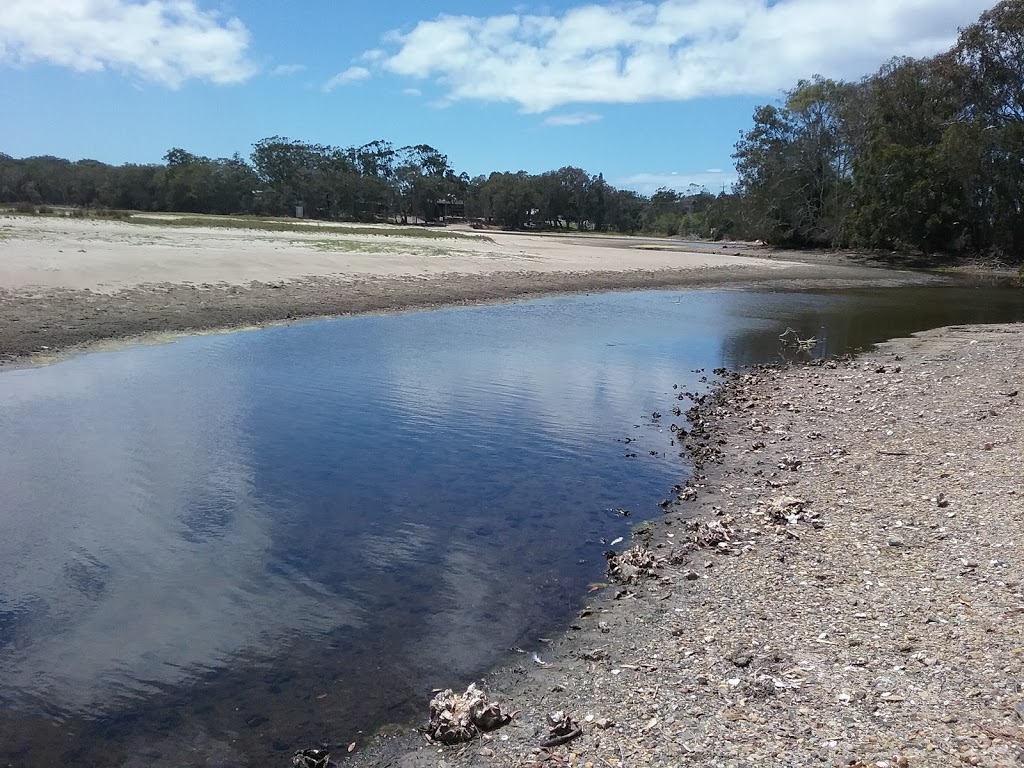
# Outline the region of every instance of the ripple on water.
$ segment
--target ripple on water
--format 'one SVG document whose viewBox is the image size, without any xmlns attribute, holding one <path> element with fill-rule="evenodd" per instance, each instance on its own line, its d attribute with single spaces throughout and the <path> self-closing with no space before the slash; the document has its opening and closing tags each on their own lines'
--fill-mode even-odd
<svg viewBox="0 0 1024 768">
<path fill-rule="evenodd" d="M 1024 319 L 1021 292 L 955 287 L 824 293 L 717 291 L 626 293 L 538 300 L 510 305 L 322 321 L 84 356 L 44 368 L 0 373 L 0 487 L 5 488 L 0 566 L 0 758 L 16 764 L 110 764 L 131 755 L 139 764 L 188 763 L 198 754 L 227 764 L 280 762 L 290 749 L 419 713 L 429 689 L 471 679 L 513 645 L 526 647 L 570 615 L 588 582 L 602 577 L 604 542 L 628 533 L 628 526 L 658 513 L 657 504 L 686 471 L 670 442 L 669 419 L 651 420 L 654 409 L 668 414 L 679 391 L 703 389 L 702 370 L 781 358 L 777 336 L 787 325 L 820 339 L 814 353 L 834 353 L 939 324 Z M 42 727 L 56 717 L 68 728 Z"/>
</svg>

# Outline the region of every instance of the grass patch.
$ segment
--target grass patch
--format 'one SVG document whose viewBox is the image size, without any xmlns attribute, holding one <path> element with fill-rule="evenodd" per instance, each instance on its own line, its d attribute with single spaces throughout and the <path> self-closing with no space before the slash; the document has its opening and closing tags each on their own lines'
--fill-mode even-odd
<svg viewBox="0 0 1024 768">
<path fill-rule="evenodd" d="M 326 252 L 380 253 L 394 253 L 400 249 L 400 245 L 391 246 L 378 243 L 339 239 L 315 241 L 311 244 L 315 249 Z M 436 257 L 453 255 L 456 251 L 443 247 L 423 244 L 415 246 L 414 253 Z"/>
<path fill-rule="evenodd" d="M 81 219 L 96 218 L 124 221 L 128 221 L 132 219 L 132 214 L 127 211 L 117 209 L 99 208 L 92 209 L 84 208 L 76 208 L 67 212 L 65 215 L 71 218 L 77 218 Z M 58 211 L 57 215 L 61 215 Z"/>
<path fill-rule="evenodd" d="M 388 247 L 380 244 L 349 240 L 335 239 L 329 240 L 316 241 L 310 244 L 317 250 L 328 252 L 352 252 L 375 253 L 386 253 L 392 250 Z"/>
<path fill-rule="evenodd" d="M 481 235 L 471 235 L 428 228 L 401 226 L 388 226 L 328 225 L 315 222 L 304 223 L 294 220 L 267 218 L 227 217 L 192 215 L 175 218 L 164 218 L 148 217 L 144 214 L 131 217 L 133 223 L 167 227 L 208 227 L 232 229 L 248 229 L 261 231 L 307 233 L 326 235 L 362 235 L 380 237 L 402 237 L 434 240 L 443 239 L 473 240 L 485 242 L 493 242 L 492 238 Z"/>
</svg>

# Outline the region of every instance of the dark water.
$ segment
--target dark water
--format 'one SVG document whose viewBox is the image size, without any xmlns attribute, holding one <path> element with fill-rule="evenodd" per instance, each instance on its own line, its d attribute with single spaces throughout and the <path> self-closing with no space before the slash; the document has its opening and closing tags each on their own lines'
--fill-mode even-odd
<svg viewBox="0 0 1024 768">
<path fill-rule="evenodd" d="M 377 725 L 422 715 L 430 687 L 463 685 L 515 646 L 535 650 L 538 637 L 564 624 L 590 583 L 601 579 L 607 542 L 658 511 L 657 504 L 687 473 L 667 430 L 651 422 L 650 412 L 672 408 L 677 390 L 702 388 L 699 370 L 780 358 L 778 335 L 787 325 L 821 340 L 814 354 L 832 354 L 944 324 L 1024 320 L 1024 292 L 1012 289 L 931 287 L 855 293 L 645 292 L 548 299 L 509 305 L 315 322 L 254 332 L 186 338 L 171 344 L 83 356 L 45 368 L 0 373 L 0 763 L 16 765 L 284 765 L 295 748 L 322 742 L 347 743 Z"/>
</svg>

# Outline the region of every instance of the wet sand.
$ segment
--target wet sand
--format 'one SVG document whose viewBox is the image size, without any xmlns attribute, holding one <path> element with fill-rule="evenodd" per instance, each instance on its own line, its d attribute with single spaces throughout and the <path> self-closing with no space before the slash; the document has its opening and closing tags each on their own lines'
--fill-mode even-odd
<svg viewBox="0 0 1024 768">
<path fill-rule="evenodd" d="M 444 231 L 439 239 L 397 235 L 387 227 L 358 228 L 310 224 L 310 232 L 167 225 L 154 216 L 150 224 L 55 217 L 0 216 L 0 362 L 35 359 L 109 340 L 125 340 L 156 333 L 179 333 L 255 326 L 304 318 L 510 300 L 551 294 L 664 287 L 894 285 L 938 279 L 917 273 L 882 270 L 836 262 L 808 264 L 733 245 L 685 244 L 671 240 L 552 236 Z"/>
</svg>

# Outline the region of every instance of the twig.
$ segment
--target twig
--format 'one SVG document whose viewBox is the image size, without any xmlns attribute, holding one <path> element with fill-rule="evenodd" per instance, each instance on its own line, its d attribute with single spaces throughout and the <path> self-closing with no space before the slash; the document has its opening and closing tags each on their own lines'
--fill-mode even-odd
<svg viewBox="0 0 1024 768">
<path fill-rule="evenodd" d="M 574 739 L 582 735 L 583 732 L 582 727 L 578 727 L 566 735 L 557 737 L 541 742 L 540 746 L 543 748 L 549 748 L 559 746 L 565 744 Z"/>
</svg>

